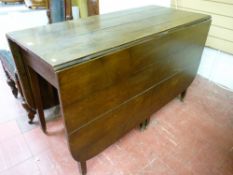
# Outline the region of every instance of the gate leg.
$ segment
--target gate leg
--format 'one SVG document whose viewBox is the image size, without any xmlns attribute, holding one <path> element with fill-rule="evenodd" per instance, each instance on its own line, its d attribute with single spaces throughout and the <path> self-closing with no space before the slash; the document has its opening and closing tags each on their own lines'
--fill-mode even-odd
<svg viewBox="0 0 233 175">
<path fill-rule="evenodd" d="M 82 162 L 79 163 L 80 171 L 82 175 L 86 175 L 87 173 L 87 168 L 86 161 Z"/>
</svg>

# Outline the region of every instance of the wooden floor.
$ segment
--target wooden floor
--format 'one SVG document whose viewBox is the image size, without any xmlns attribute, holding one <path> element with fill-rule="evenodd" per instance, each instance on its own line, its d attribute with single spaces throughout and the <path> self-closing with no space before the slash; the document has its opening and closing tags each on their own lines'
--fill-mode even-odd
<svg viewBox="0 0 233 175">
<path fill-rule="evenodd" d="M 200 76 L 198 76 L 188 90 L 188 93 L 183 103 L 175 99 L 158 112 L 154 114 L 148 127 L 144 132 L 137 129 L 137 128 L 128 134 L 119 141 L 94 158 L 87 162 L 88 170 L 88 175 L 186 175 L 233 175 L 233 93 L 224 90 Z M 64 130 L 61 118 L 52 109 L 46 112 L 48 119 L 48 135 L 44 135 L 37 124 L 30 126 L 27 122 L 26 114 L 22 108 L 19 100 L 15 100 L 6 83 L 2 68 L 0 68 L 0 171 L 0 175 L 78 175 L 79 173 L 77 165 L 70 155 L 65 141 Z"/>
</svg>

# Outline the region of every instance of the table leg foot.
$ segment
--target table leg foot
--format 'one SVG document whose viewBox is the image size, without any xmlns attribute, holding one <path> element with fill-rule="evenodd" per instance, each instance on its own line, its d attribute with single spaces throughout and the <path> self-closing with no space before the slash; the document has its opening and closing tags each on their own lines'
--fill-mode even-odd
<svg viewBox="0 0 233 175">
<path fill-rule="evenodd" d="M 150 119 L 151 118 L 148 118 L 145 120 L 141 123 L 140 122 L 140 126 L 139 126 L 141 131 L 145 130 L 147 127 L 149 123 Z"/>
<path fill-rule="evenodd" d="M 12 93 L 16 99 L 18 96 L 18 90 L 16 86 L 16 84 L 12 78 L 10 76 L 6 70 L 4 68 L 5 75 L 6 73 L 7 80 L 7 84 L 10 86 Z"/>
<path fill-rule="evenodd" d="M 35 118 L 36 110 L 32 108 L 24 101 L 22 103 L 23 108 L 27 111 L 28 115 L 29 122 L 27 123 L 32 124 L 33 124 L 33 119 Z"/>
<path fill-rule="evenodd" d="M 184 90 L 180 95 L 179 93 L 179 97 L 178 97 L 181 102 L 183 102 L 187 92 L 187 90 Z"/>
<path fill-rule="evenodd" d="M 46 133 L 47 128 L 46 127 L 46 123 L 44 115 L 43 116 L 40 114 L 44 112 L 42 110 L 42 112 L 38 110 L 38 114 L 41 128 L 44 133 Z"/>
<path fill-rule="evenodd" d="M 82 162 L 80 162 L 79 165 L 80 171 L 82 175 L 86 175 L 87 173 L 87 168 L 86 161 Z"/>
</svg>

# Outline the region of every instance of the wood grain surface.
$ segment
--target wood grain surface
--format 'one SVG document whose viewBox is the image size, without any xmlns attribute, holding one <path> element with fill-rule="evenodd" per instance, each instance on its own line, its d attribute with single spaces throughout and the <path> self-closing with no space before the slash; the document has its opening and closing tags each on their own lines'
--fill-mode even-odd
<svg viewBox="0 0 233 175">
<path fill-rule="evenodd" d="M 146 7 L 140 8 L 96 16 L 90 17 L 89 18 L 69 21 L 59 23 L 25 30 L 17 32 L 9 33 L 7 37 L 17 41 L 18 44 L 30 50 L 47 63 L 49 64 L 56 70 L 62 69 L 71 65 L 100 56 L 111 53 L 113 49 L 121 49 L 124 47 L 130 47 L 136 41 L 144 40 L 146 36 L 149 38 L 153 35 L 158 35 L 159 33 L 167 31 L 173 28 L 182 27 L 187 24 L 205 20 L 209 16 L 195 13 L 179 11 L 172 9 L 153 6 Z"/>
<path fill-rule="evenodd" d="M 69 141 L 72 154 L 77 161 L 84 161 L 94 156 L 117 140 L 130 130 L 148 117 L 180 93 L 184 91 L 193 80 L 197 71 L 208 31 L 210 23 L 209 19 L 208 21 L 197 24 L 177 30 L 163 36 L 115 53 L 74 66 L 70 69 L 59 71 L 58 75 L 60 100 L 62 104 L 63 113 Z"/>
</svg>

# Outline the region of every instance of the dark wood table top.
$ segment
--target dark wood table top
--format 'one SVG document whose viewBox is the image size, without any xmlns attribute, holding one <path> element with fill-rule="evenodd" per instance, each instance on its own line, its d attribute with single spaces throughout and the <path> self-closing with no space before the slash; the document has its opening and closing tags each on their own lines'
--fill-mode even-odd
<svg viewBox="0 0 233 175">
<path fill-rule="evenodd" d="M 19 45 L 36 55 L 51 67 L 55 71 L 59 70 L 78 63 L 114 52 L 123 48 L 127 48 L 132 46 L 143 40 L 147 40 L 154 36 L 162 35 L 173 29 L 181 28 L 187 25 L 206 20 L 209 16 L 200 14 L 187 12 L 173 9 L 154 6 L 147 6 L 142 8 L 138 8 L 96 16 L 94 16 L 83 19 L 69 21 L 38 27 L 10 33 L 7 34 L 8 38 L 14 41 Z"/>
</svg>

